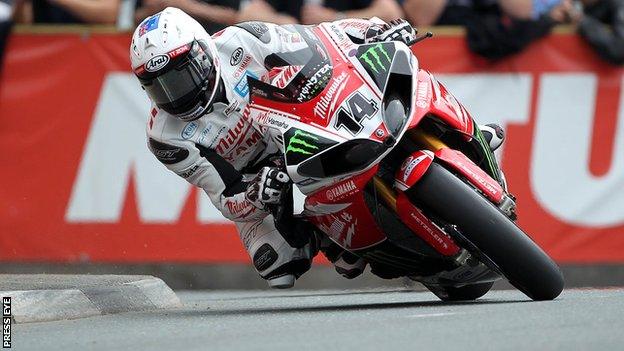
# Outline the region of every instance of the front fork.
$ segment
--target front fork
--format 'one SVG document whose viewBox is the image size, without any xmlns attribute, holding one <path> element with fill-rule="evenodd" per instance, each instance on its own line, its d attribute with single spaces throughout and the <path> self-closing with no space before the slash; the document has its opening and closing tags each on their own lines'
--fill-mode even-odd
<svg viewBox="0 0 624 351">
<path fill-rule="evenodd" d="M 494 204 L 511 218 L 515 220 L 515 199 L 505 191 L 499 182 L 479 167 L 462 153 L 450 148 L 438 138 L 419 129 L 411 129 L 406 136 L 424 148 L 413 153 L 405 160 L 395 176 L 394 189 L 377 176 L 373 177 L 373 182 L 385 204 L 399 215 L 402 221 L 419 236 L 442 254 L 446 256 L 456 256 L 461 250 L 443 230 L 430 220 L 415 206 L 408 199 L 404 192 L 418 182 L 435 158 L 439 160 L 447 167 L 464 178 Z M 488 160 L 489 166 L 495 174 L 500 174 L 495 161 Z M 490 150 L 486 150 L 486 158 L 489 151 L 493 158 Z"/>
</svg>

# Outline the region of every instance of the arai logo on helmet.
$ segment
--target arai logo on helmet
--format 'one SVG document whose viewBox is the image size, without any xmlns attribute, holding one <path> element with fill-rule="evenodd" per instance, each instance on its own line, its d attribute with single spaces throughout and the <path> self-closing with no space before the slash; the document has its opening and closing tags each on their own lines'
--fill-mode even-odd
<svg viewBox="0 0 624 351">
<path fill-rule="evenodd" d="M 158 55 L 149 60 L 145 65 L 145 70 L 149 72 L 155 72 L 161 69 L 168 64 L 169 60 L 170 60 L 168 55 Z"/>
</svg>

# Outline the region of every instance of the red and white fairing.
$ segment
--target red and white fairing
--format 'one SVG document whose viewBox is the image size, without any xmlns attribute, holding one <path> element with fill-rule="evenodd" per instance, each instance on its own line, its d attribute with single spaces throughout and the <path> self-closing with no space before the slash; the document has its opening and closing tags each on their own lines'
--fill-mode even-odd
<svg viewBox="0 0 624 351">
<path fill-rule="evenodd" d="M 404 126 L 393 136 L 384 118 L 384 90 L 358 58 L 358 46 L 351 41 L 342 27 L 335 23 L 324 23 L 312 29 L 306 29 L 307 33 L 315 37 L 322 46 L 317 52 L 327 58 L 332 73 L 321 92 L 308 100 L 300 102 L 277 101 L 264 93 L 252 94 L 250 98 L 249 115 L 276 142 L 281 144 L 283 152 L 288 155 L 287 132 L 293 129 L 332 141 L 335 147 L 352 140 L 364 139 L 382 143 L 389 138 L 400 140 L 405 132 L 414 127 L 428 114 L 433 114 L 469 139 L 474 131 L 474 124 L 466 109 L 428 72 L 419 69 L 418 61 L 407 46 L 400 42 L 392 42 L 394 53 L 403 52 L 408 61 L 410 78 L 404 86 L 410 102 Z M 301 163 L 287 164 L 287 169 L 297 188 L 305 197 L 302 215 L 313 223 L 331 239 L 344 248 L 353 251 L 369 248 L 382 243 L 387 237 L 377 223 L 366 203 L 364 190 L 378 170 L 378 162 L 391 151 L 390 147 L 363 168 L 331 177 L 312 177 L 299 173 Z M 406 160 L 396 176 L 395 188 L 398 192 L 396 211 L 399 217 L 412 231 L 444 256 L 456 256 L 460 249 L 447 234 L 430 220 L 402 194 L 423 175 L 435 157 L 439 157 L 466 174 L 482 176 L 475 168 L 480 169 L 468 160 L 471 166 L 461 166 L 468 158 L 460 159 L 451 153 L 442 151 L 439 155 L 429 151 L 418 151 Z M 356 94 L 358 101 L 366 101 L 368 105 L 363 107 L 369 112 L 356 130 L 347 128 L 340 122 L 340 111 L 353 111 L 353 98 Z M 287 69 L 281 68 L 274 75 L 274 86 L 284 88 L 296 68 Z M 493 199 L 498 199 L 496 182 L 489 177 L 480 181 L 483 189 L 489 191 Z M 328 70 L 323 65 L 317 72 Z M 310 80 L 318 79 L 315 74 Z M 380 70 L 384 67 L 374 66 Z"/>
</svg>

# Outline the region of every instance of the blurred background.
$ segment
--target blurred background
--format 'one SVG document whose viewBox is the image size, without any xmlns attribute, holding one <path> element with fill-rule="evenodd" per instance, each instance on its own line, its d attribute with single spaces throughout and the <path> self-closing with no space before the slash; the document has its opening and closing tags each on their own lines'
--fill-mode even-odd
<svg viewBox="0 0 624 351">
<path fill-rule="evenodd" d="M 479 123 L 498 123 L 507 130 L 507 141 L 499 155 L 512 191 L 518 198 L 520 224 L 564 269 L 569 286 L 603 286 L 624 284 L 624 67 L 624 0 L 293 0 L 0 0 L 0 165 L 0 273 L 85 273 L 152 274 L 162 278 L 173 288 L 266 288 L 252 268 L 233 226 L 218 214 L 205 195 L 165 169 L 147 150 L 144 130 L 150 104 L 129 69 L 128 47 L 132 30 L 142 19 L 169 6 L 179 7 L 199 20 L 210 33 L 246 20 L 310 24 L 350 17 L 405 18 L 422 31 L 431 30 L 436 36 L 417 45 L 414 50 L 423 68 L 435 73 L 468 109 Z M 384 281 L 369 274 L 352 281 L 345 280 L 320 258 L 314 268 L 298 281 L 297 288 L 336 288 L 407 284 L 402 281 Z"/>
</svg>

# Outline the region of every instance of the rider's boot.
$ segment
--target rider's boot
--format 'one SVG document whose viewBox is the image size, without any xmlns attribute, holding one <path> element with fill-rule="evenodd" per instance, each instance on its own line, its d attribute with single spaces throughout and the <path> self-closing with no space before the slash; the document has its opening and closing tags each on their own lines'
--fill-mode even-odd
<svg viewBox="0 0 624 351">
<path fill-rule="evenodd" d="M 491 124 L 483 125 L 479 125 L 479 129 L 480 129 L 485 139 L 488 143 L 492 151 L 497 150 L 503 143 L 505 139 L 505 134 L 504 129 L 497 124 Z"/>
<path fill-rule="evenodd" d="M 266 280 L 270 287 L 282 289 L 294 286 L 295 280 L 310 269 L 312 259 L 317 251 L 315 243 L 310 240 L 306 243 L 294 242 L 281 233 L 275 226 L 272 215 L 257 222 L 237 223 L 241 239 L 252 260 L 254 267 L 261 277 Z"/>
<path fill-rule="evenodd" d="M 499 148 L 503 143 L 505 139 L 505 133 L 504 129 L 497 124 L 489 124 L 485 125 L 479 125 L 479 129 L 480 129 L 485 139 L 488 143 L 490 148 L 493 152 Z M 499 169 L 501 181 L 501 183 L 505 191 L 507 191 L 507 184 L 505 176 L 502 170 L 503 169 Z"/>
<path fill-rule="evenodd" d="M 367 264 L 365 260 L 360 257 L 353 254 L 347 251 L 343 251 L 340 257 L 337 261 L 333 263 L 336 271 L 344 277 L 348 279 L 352 279 L 357 277 L 361 275 L 364 271 Z"/>
</svg>

